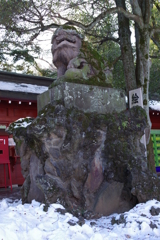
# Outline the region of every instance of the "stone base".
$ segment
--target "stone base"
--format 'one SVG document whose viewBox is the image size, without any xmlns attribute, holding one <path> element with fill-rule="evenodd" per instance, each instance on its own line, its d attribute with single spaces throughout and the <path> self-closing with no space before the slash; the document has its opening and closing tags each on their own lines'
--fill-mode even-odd
<svg viewBox="0 0 160 240">
<path fill-rule="evenodd" d="M 107 88 L 103 87 L 95 86 L 80 84 L 65 82 L 61 84 L 52 88 L 45 92 L 39 95 L 37 99 L 38 111 L 39 112 L 49 103 L 54 101 L 61 100 L 63 101 L 66 108 L 76 107 L 76 108 L 85 112 L 96 112 L 100 114 L 110 113 L 115 112 L 120 112 L 126 109 L 125 94 L 124 90 L 119 90 L 111 88 Z"/>
</svg>

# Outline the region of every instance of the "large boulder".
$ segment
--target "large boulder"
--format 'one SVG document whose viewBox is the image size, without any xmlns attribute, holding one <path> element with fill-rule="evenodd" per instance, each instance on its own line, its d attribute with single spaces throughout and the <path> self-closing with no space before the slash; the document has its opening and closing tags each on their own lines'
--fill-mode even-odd
<svg viewBox="0 0 160 240">
<path fill-rule="evenodd" d="M 133 207 L 139 202 L 143 202 L 155 198 L 159 200 L 160 183 L 158 178 L 149 170 L 144 146 L 141 142 L 141 138 L 144 133 L 146 125 L 146 117 L 145 112 L 141 107 L 137 107 L 117 113 L 107 114 L 85 113 L 75 108 L 67 109 L 62 103 L 52 102 L 52 104 L 48 104 L 39 114 L 37 118 L 26 128 L 13 128 L 12 131 L 16 144 L 17 152 L 21 158 L 22 174 L 26 180 L 23 186 L 23 202 L 31 202 L 32 198 L 45 203 L 47 207 L 50 203 L 59 202 L 71 212 L 86 217 L 90 217 L 94 214 L 108 215 L 116 212 L 118 213 L 126 211 Z"/>
</svg>

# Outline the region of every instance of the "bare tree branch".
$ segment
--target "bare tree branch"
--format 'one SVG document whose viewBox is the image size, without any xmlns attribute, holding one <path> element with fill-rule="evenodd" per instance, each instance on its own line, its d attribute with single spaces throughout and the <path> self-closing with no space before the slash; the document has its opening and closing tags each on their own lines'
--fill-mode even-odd
<svg viewBox="0 0 160 240">
<path fill-rule="evenodd" d="M 115 66 L 118 61 L 121 60 L 122 60 L 122 56 L 121 55 L 115 59 L 112 63 L 112 66 Z"/>
<path fill-rule="evenodd" d="M 37 59 L 45 62 L 49 65 L 52 70 L 57 71 L 57 70 L 51 63 L 46 60 L 42 58 L 37 58 Z"/>
<path fill-rule="evenodd" d="M 116 8 L 112 8 L 108 9 L 100 14 L 96 17 L 95 18 L 90 24 L 86 25 L 85 25 L 81 23 L 76 21 L 70 20 L 67 18 L 63 17 L 59 14 L 58 13 L 55 17 L 59 18 L 63 20 L 65 20 L 67 25 L 73 25 L 81 28 L 86 31 L 89 30 L 91 30 L 99 21 L 107 16 L 107 15 L 117 13 L 123 13 L 125 17 L 131 19 L 129 20 L 133 20 L 141 27 L 139 28 L 143 28 L 144 25 L 142 17 L 138 16 L 126 11 L 121 7 L 114 7 Z"/>
<path fill-rule="evenodd" d="M 160 5 L 158 4 L 159 3 L 154 1 L 154 5 L 155 5 L 158 11 L 160 11 Z"/>
<path fill-rule="evenodd" d="M 61 26 L 61 25 L 54 23 L 44 26 L 43 25 L 28 29 L 18 28 L 14 26 L 14 27 L 7 26 L 7 30 L 9 30 L 21 33 L 26 33 L 36 31 L 38 30 L 43 31 L 47 30 L 51 28 L 57 28 Z"/>
<path fill-rule="evenodd" d="M 95 25 L 108 15 L 111 14 L 120 13 L 124 14 L 124 16 L 130 19 L 135 21 L 141 27 L 139 28 L 143 28 L 143 21 L 142 17 L 133 14 L 129 12 L 128 12 L 121 7 L 114 7 L 116 8 L 112 8 L 108 9 L 101 13 L 96 17 L 95 17 L 93 21 L 87 25 L 85 25 L 80 22 L 72 20 L 67 19 L 69 18 L 63 17 L 59 14 L 54 14 L 54 17 L 58 19 L 64 20 L 67 22 L 64 24 L 68 25 L 71 25 L 76 26 L 86 31 L 88 31 L 94 28 Z M 19 32 L 20 34 L 22 33 L 26 33 L 34 31 L 43 31 L 47 30 L 51 28 L 56 28 L 61 26 L 61 24 L 52 23 L 47 25 L 44 25 L 42 21 L 43 19 L 42 17 L 40 12 L 37 12 L 41 15 L 38 16 L 40 17 L 39 21 L 34 21 L 29 19 L 25 17 L 21 17 L 22 20 L 32 23 L 38 23 L 41 25 L 28 29 L 19 28 L 15 26 L 14 27 L 10 26 L 6 26 L 9 30 Z"/>
<path fill-rule="evenodd" d="M 156 33 L 160 33 L 160 27 L 156 27 L 158 28 L 153 28 L 151 31 L 151 36 L 152 36 Z"/>
<path fill-rule="evenodd" d="M 141 9 L 139 5 L 138 0 L 130 0 L 131 5 L 133 10 L 133 13 L 141 17 L 142 17 L 142 14 Z"/>
<path fill-rule="evenodd" d="M 87 1 L 84 1 L 79 3 L 79 1 L 75 2 L 77 3 L 69 3 L 69 5 L 65 8 L 63 9 L 66 10 L 72 8 L 79 7 L 79 6 L 87 4 Z"/>
<path fill-rule="evenodd" d="M 160 56 L 154 55 L 149 55 L 150 58 L 155 59 L 160 59 Z"/>
<path fill-rule="evenodd" d="M 35 9 L 40 17 L 41 19 L 42 17 L 41 12 L 38 10 L 33 0 L 31 0 L 32 3 Z"/>
<path fill-rule="evenodd" d="M 31 37 L 27 43 L 26 45 L 30 45 L 33 41 L 33 40 L 37 38 L 37 37 L 40 33 L 40 31 L 38 32 L 31 36 Z"/>
<path fill-rule="evenodd" d="M 153 42 L 158 48 L 160 51 L 160 45 L 159 41 L 158 41 L 152 36 L 151 38 Z"/>
<path fill-rule="evenodd" d="M 36 21 L 25 18 L 27 17 L 21 16 L 18 18 L 23 20 L 24 21 L 25 21 L 36 24 L 41 24 L 41 21 L 40 20 Z"/>
<path fill-rule="evenodd" d="M 109 41 L 113 41 L 117 43 L 119 43 L 119 38 L 110 37 L 106 37 L 101 40 L 94 42 L 92 43 L 100 43 L 101 46 L 104 42 Z"/>
</svg>

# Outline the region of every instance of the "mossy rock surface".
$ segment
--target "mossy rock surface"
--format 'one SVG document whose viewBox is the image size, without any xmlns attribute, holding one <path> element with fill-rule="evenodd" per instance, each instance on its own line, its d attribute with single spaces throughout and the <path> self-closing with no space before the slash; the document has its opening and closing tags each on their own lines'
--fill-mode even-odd
<svg viewBox="0 0 160 240">
<path fill-rule="evenodd" d="M 160 200 L 159 192 L 160 188 L 159 178 L 153 173 L 149 169 L 145 153 L 144 145 L 140 141 L 147 123 L 145 111 L 140 107 L 136 107 L 119 113 L 105 114 L 85 113 L 74 108 L 70 109 L 66 109 L 63 104 L 55 102 L 46 106 L 44 110 L 40 112 L 37 118 L 25 129 L 14 129 L 13 134 L 16 142 L 21 141 L 21 144 L 17 145 L 18 151 L 22 159 L 22 171 L 28 183 L 23 186 L 23 192 L 25 201 L 31 201 L 33 196 L 38 201 L 45 202 L 47 207 L 51 203 L 58 201 L 69 211 L 75 214 L 86 216 L 85 214 L 91 212 L 95 216 L 105 215 L 127 211 L 140 202 L 144 202 L 153 198 Z"/>
</svg>

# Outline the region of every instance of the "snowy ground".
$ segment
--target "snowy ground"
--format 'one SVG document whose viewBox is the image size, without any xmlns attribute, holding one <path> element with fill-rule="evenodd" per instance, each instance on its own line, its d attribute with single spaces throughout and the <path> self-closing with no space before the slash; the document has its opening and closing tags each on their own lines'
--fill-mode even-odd
<svg viewBox="0 0 160 240">
<path fill-rule="evenodd" d="M 152 200 L 144 204 L 139 204 L 130 211 L 123 214 L 115 214 L 108 217 L 103 217 L 97 220 L 85 220 L 85 222 L 81 227 L 78 223 L 79 219 L 78 219 L 69 213 L 61 214 L 57 212 L 57 208 L 64 208 L 58 204 L 53 204 L 49 207 L 48 212 L 43 212 L 43 205 L 33 200 L 31 204 L 26 204 L 22 205 L 20 201 L 11 202 L 11 199 L 3 199 L 0 203 L 0 240 L 67 240 L 71 239 L 76 240 L 112 240 L 139 239 L 143 240 L 146 239 L 155 240 L 160 239 L 160 201 Z M 116 223 L 112 225 L 113 222 Z"/>
</svg>

